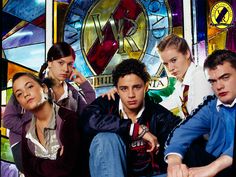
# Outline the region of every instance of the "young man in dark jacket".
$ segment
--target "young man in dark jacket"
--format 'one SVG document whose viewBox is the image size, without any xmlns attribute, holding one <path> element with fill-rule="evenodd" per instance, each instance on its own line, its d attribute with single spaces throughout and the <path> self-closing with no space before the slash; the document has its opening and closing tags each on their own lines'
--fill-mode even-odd
<svg viewBox="0 0 236 177">
<path fill-rule="evenodd" d="M 83 122 L 82 124 L 86 139 L 87 148 L 89 148 L 89 161 L 90 173 L 92 177 L 111 176 L 111 177 L 134 176 L 156 176 L 166 172 L 166 165 L 163 159 L 164 144 L 170 132 L 181 120 L 159 104 L 152 102 L 146 93 L 149 84 L 150 76 L 146 70 L 145 65 L 138 60 L 134 59 L 127 59 L 120 63 L 113 71 L 113 83 L 117 90 L 117 95 L 115 95 L 115 100 L 110 100 L 106 97 L 99 97 L 90 105 L 84 110 L 82 117 Z"/>
</svg>

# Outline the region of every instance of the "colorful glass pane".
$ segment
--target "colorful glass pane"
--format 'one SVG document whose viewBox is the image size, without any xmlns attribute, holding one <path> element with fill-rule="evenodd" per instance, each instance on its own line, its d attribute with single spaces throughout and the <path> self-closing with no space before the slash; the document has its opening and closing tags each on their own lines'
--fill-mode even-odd
<svg viewBox="0 0 236 177">
<path fill-rule="evenodd" d="M 40 71 L 39 70 L 41 66 L 44 62 L 45 58 L 45 47 L 44 43 L 40 43 L 42 44 L 38 44 L 26 46 L 15 48 L 13 48 L 5 50 L 5 54 L 7 59 L 9 60 L 19 64 L 23 66 L 27 66 L 27 67 L 36 71 Z"/>
<path fill-rule="evenodd" d="M 7 4 L 4 6 L 3 11 L 19 18 L 26 21 L 30 22 L 35 19 L 41 15 L 45 13 L 45 0 L 8 0 Z"/>
</svg>

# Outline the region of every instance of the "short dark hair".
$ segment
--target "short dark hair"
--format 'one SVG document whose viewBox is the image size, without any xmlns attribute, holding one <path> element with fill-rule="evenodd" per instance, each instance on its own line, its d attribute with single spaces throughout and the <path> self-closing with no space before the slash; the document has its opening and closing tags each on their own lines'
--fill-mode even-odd
<svg viewBox="0 0 236 177">
<path fill-rule="evenodd" d="M 149 82 L 151 77 L 150 76 L 146 69 L 146 68 L 145 64 L 140 61 L 136 59 L 130 58 L 132 59 L 128 59 L 124 60 L 119 64 L 115 67 L 112 73 L 113 83 L 114 86 L 117 86 L 118 81 L 120 77 L 123 77 L 130 74 L 134 74 L 141 78 L 144 82 L 145 83 Z"/>
<path fill-rule="evenodd" d="M 228 50 L 215 50 L 214 52 L 207 57 L 204 63 L 204 69 L 213 69 L 217 67 L 219 65 L 223 65 L 224 62 L 229 62 L 234 69 L 236 70 L 236 53 L 232 51 Z"/>
</svg>

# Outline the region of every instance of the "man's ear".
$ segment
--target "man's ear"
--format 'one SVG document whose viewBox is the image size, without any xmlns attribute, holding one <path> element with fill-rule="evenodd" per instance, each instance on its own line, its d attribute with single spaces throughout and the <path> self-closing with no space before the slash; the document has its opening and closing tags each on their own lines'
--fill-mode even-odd
<svg viewBox="0 0 236 177">
<path fill-rule="evenodd" d="M 145 85 L 145 92 L 147 92 L 149 88 L 149 83 L 148 81 Z"/>
</svg>

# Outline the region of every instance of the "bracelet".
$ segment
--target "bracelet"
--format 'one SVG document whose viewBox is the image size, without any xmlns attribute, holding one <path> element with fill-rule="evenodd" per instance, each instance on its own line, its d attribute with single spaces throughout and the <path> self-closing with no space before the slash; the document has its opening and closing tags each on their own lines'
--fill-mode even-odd
<svg viewBox="0 0 236 177">
<path fill-rule="evenodd" d="M 142 131 L 138 136 L 137 138 L 140 139 L 145 135 L 145 133 L 149 132 L 149 131 L 148 127 L 144 125 L 140 125 L 142 129 Z"/>
</svg>

